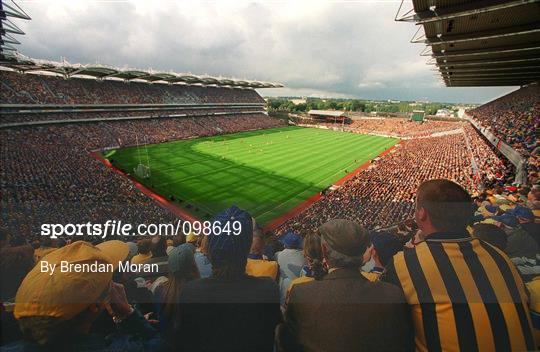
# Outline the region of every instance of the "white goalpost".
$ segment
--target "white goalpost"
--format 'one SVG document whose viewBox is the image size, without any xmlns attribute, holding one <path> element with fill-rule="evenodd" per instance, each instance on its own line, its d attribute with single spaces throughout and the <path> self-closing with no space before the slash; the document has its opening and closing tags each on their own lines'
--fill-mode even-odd
<svg viewBox="0 0 540 352">
<path fill-rule="evenodd" d="M 150 177 L 151 175 L 151 171 L 149 161 L 148 151 L 147 147 L 148 143 L 146 136 L 143 136 L 144 140 L 144 144 L 143 142 L 144 147 L 145 161 L 142 160 L 141 153 L 141 146 L 140 146 L 138 137 L 136 134 L 136 140 L 138 156 L 139 161 L 138 165 L 134 168 L 134 172 L 139 178 L 143 178 L 145 179 Z"/>
</svg>

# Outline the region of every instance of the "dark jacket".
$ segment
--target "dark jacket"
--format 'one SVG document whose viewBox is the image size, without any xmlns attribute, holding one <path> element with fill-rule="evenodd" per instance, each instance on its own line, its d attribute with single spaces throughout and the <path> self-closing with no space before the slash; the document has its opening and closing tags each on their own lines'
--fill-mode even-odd
<svg viewBox="0 0 540 352">
<path fill-rule="evenodd" d="M 276 283 L 270 278 L 246 276 L 235 280 L 228 280 L 213 278 L 200 279 L 187 283 L 182 291 L 180 299 L 180 319 L 179 330 L 172 337 L 171 342 L 172 346 L 180 346 L 187 351 L 272 351 L 274 343 L 274 329 L 281 320 L 281 314 L 279 304 L 279 292 Z"/>
<path fill-rule="evenodd" d="M 118 331 L 112 334 L 106 336 L 101 334 L 75 334 L 67 332 L 61 340 L 53 345 L 41 346 L 35 343 L 29 341 L 23 340 L 18 341 L 0 348 L 0 352 L 41 352 L 50 351 L 105 352 L 122 351 L 126 352 L 137 351 L 164 351 L 166 347 L 163 340 L 158 334 L 157 330 L 151 327 L 144 317 L 136 310 L 132 314 L 123 321 L 118 324 Z"/>
<path fill-rule="evenodd" d="M 396 286 L 381 282 L 370 282 L 356 270 L 346 269 L 338 269 L 328 274 L 322 280 L 295 285 L 291 292 L 284 323 L 279 327 L 278 340 L 280 350 L 289 351 L 303 350 L 308 351 L 365 351 L 410 350 L 414 348 L 414 336 L 409 309 L 402 291 Z"/>
</svg>

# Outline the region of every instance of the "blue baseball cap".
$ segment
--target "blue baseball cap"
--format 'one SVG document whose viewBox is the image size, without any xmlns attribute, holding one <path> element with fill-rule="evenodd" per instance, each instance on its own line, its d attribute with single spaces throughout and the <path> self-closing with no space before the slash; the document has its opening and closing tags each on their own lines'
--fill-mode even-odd
<svg viewBox="0 0 540 352">
<path fill-rule="evenodd" d="M 531 209 L 528 208 L 523 206 L 517 206 L 514 210 L 514 215 L 517 217 L 523 218 L 529 220 L 534 220 L 534 214 Z"/>
<path fill-rule="evenodd" d="M 395 254 L 402 250 L 404 245 L 403 241 L 396 236 L 389 233 L 383 232 L 379 233 L 375 232 L 370 234 L 371 241 L 377 253 L 382 264 L 385 265 L 390 261 Z"/>
<path fill-rule="evenodd" d="M 195 248 L 192 244 L 186 243 L 173 248 L 172 248 L 168 256 L 168 263 L 169 271 L 173 273 L 190 271 L 193 267 L 194 263 L 194 256 Z"/>
<path fill-rule="evenodd" d="M 218 230 L 218 226 L 212 226 L 212 232 L 209 236 L 208 248 L 210 260 L 212 264 L 217 266 L 229 263 L 233 263 L 239 265 L 245 265 L 250 249 L 252 243 L 253 229 L 253 219 L 249 213 L 234 205 L 216 215 L 211 223 L 219 223 L 220 232 L 213 232 Z M 241 229 L 239 234 L 235 235 L 231 232 L 230 235 L 221 231 L 227 227 L 233 230 L 236 220 L 240 223 Z"/>
<path fill-rule="evenodd" d="M 289 231 L 284 234 L 284 235 L 280 236 L 279 240 L 283 245 L 286 248 L 293 249 L 297 249 L 302 248 L 302 237 L 294 232 L 293 231 Z"/>
</svg>

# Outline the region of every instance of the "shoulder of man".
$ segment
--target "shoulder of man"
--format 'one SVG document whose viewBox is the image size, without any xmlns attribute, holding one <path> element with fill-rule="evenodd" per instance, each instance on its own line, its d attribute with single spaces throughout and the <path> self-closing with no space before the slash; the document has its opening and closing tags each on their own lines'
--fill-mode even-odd
<svg viewBox="0 0 540 352">
<path fill-rule="evenodd" d="M 425 241 L 417 244 L 412 247 L 406 247 L 401 251 L 395 254 L 391 261 L 387 264 L 385 272 L 381 276 L 380 281 L 389 283 L 401 287 L 401 283 L 399 277 L 398 272 L 402 271 L 405 266 L 405 256 L 412 254 L 417 256 L 421 256 L 425 254 L 429 249 L 428 245 Z"/>
</svg>

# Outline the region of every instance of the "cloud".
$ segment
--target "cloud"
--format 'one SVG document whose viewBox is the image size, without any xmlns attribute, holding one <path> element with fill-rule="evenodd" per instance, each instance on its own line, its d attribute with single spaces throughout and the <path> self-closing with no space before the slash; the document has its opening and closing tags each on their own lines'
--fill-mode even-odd
<svg viewBox="0 0 540 352">
<path fill-rule="evenodd" d="M 447 88 L 442 86 L 437 75 L 419 54 L 423 47 L 409 42 L 417 27 L 411 24 L 394 22 L 394 16 L 399 4 L 395 1 L 326 2 L 320 1 L 266 2 L 222 1 L 184 2 L 164 1 L 23 1 L 19 3 L 31 17 L 32 21 L 15 21 L 28 35 L 19 38 L 22 43 L 19 51 L 31 57 L 58 60 L 64 56 L 69 62 L 92 63 L 98 62 L 117 66 L 214 75 L 273 81 L 285 84 L 290 95 L 319 94 L 330 96 L 382 99 L 388 98 L 405 100 L 426 99 L 442 101 L 484 102 L 508 91 L 508 88 L 474 89 Z M 262 90 L 260 94 L 274 94 L 276 90 L 272 91 Z"/>
</svg>

